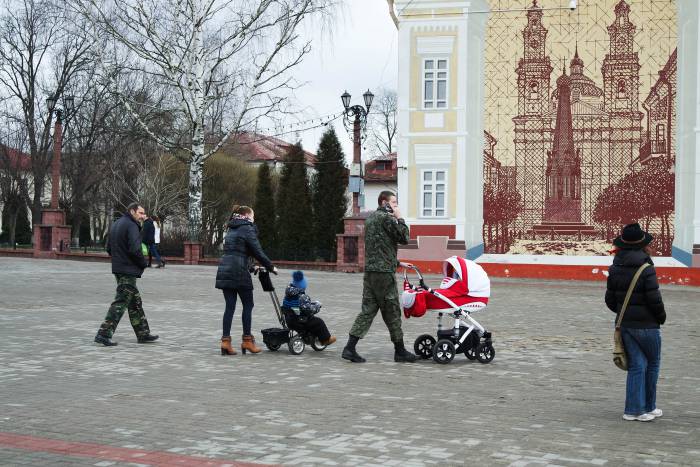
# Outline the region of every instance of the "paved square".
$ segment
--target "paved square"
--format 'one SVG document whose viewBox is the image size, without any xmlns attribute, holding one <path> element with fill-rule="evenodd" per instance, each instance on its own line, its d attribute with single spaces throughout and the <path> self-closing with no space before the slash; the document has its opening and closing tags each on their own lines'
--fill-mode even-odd
<svg viewBox="0 0 700 467">
<path fill-rule="evenodd" d="M 487 366 L 460 356 L 446 366 L 429 361 L 412 364 L 395 364 L 387 330 L 379 317 L 357 350 L 369 360 L 366 364 L 351 364 L 340 359 L 340 352 L 360 304 L 361 275 L 308 271 L 309 295 L 325 304 L 321 314 L 340 342 L 319 353 L 309 348 L 300 356 L 292 356 L 284 347 L 278 352 L 221 357 L 218 348 L 224 300 L 221 293 L 213 288 L 215 267 L 177 266 L 147 271 L 139 284 L 152 331 L 162 337 L 155 345 L 138 345 L 126 315 L 114 336 L 120 346 L 106 349 L 91 342 L 115 292 L 109 264 L 0 258 L 0 465 L 195 465 L 196 456 L 232 461 L 292 465 L 422 466 L 427 465 L 700 465 L 700 388 L 699 317 L 700 289 L 666 286 L 662 289 L 669 319 L 663 330 L 663 353 L 658 402 L 666 415 L 650 423 L 622 422 L 625 374 L 614 367 L 610 359 L 613 315 L 604 308 L 602 283 L 493 280 L 491 305 L 476 318 L 493 332 L 497 358 Z M 261 344 L 260 329 L 276 325 L 269 297 L 256 285 L 253 329 Z M 433 316 L 403 321 L 407 345 L 421 333 L 436 331 Z M 240 313 L 237 309 L 233 328 L 234 343 L 240 345 Z M 273 279 L 280 290 L 290 278 L 290 270 Z"/>
</svg>

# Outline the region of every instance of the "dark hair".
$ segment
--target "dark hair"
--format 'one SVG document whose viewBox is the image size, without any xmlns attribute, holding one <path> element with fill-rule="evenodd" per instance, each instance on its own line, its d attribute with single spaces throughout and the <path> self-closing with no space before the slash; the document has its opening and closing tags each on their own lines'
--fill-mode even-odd
<svg viewBox="0 0 700 467">
<path fill-rule="evenodd" d="M 139 207 L 143 207 L 142 206 L 140 203 L 136 202 L 133 202 L 127 206 L 127 212 L 132 211 L 137 211 Z"/>
<path fill-rule="evenodd" d="M 236 214 L 244 216 L 246 216 L 252 213 L 254 211 L 251 207 L 243 205 L 234 205 L 232 208 L 232 214 Z"/>
<path fill-rule="evenodd" d="M 158 216 L 157 215 L 153 215 L 152 214 L 151 219 L 156 222 L 160 222 L 160 220 Z"/>
<path fill-rule="evenodd" d="M 387 190 L 385 190 L 380 193 L 378 197 L 378 205 L 380 206 L 386 202 L 388 202 L 391 197 L 395 197 L 396 196 L 394 192 Z"/>
</svg>

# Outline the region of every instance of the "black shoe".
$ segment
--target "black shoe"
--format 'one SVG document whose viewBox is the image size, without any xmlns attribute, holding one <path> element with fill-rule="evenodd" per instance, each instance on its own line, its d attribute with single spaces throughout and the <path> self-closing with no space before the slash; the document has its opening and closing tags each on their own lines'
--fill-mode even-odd
<svg viewBox="0 0 700 467">
<path fill-rule="evenodd" d="M 411 363 L 416 361 L 418 357 L 414 354 L 406 350 L 403 342 L 395 343 L 395 349 L 394 362 L 407 362 Z"/>
<path fill-rule="evenodd" d="M 362 357 L 353 349 L 351 349 L 347 347 L 346 346 L 343 350 L 342 354 L 342 358 L 350 361 L 354 363 L 362 363 L 367 361 Z"/>
<path fill-rule="evenodd" d="M 94 342 L 99 343 L 105 346 L 115 346 L 119 344 L 117 342 L 113 342 L 110 338 L 102 335 L 98 333 L 94 338 Z"/>
<path fill-rule="evenodd" d="M 159 336 L 157 335 L 153 335 L 149 334 L 142 337 L 138 337 L 137 340 L 138 343 L 151 343 L 157 340 L 158 340 Z"/>
</svg>

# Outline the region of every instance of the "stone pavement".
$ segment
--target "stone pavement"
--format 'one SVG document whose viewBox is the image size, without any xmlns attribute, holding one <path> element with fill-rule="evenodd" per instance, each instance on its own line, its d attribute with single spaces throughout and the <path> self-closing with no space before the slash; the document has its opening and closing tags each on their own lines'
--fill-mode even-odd
<svg viewBox="0 0 700 467">
<path fill-rule="evenodd" d="M 612 315 L 603 307 L 603 283 L 543 282 L 528 280 L 493 280 L 491 305 L 475 318 L 493 332 L 497 358 L 487 366 L 458 356 L 448 366 L 429 361 L 412 364 L 394 364 L 387 331 L 379 317 L 357 350 L 370 361 L 354 365 L 340 359 L 340 352 L 360 303 L 361 275 L 308 271 L 309 294 L 325 304 L 321 314 L 340 342 L 319 353 L 309 348 L 300 356 L 292 356 L 284 347 L 278 352 L 221 357 L 218 347 L 224 296 L 213 288 L 215 269 L 207 266 L 169 266 L 163 270 L 148 270 L 139 284 L 152 331 L 162 337 L 155 345 L 138 345 L 125 315 L 114 338 L 121 344 L 111 349 L 91 342 L 115 292 L 108 264 L 0 258 L 0 465 L 216 465 L 236 465 L 233 461 L 286 465 L 437 466 L 456 465 L 700 465 L 700 387 L 699 318 L 700 288 L 662 287 L 669 318 L 663 330 L 663 356 L 658 402 L 666 415 L 650 423 L 622 422 L 625 376 L 610 361 Z M 261 342 L 260 329 L 276 325 L 269 297 L 257 287 L 253 329 Z M 404 320 L 407 345 L 423 332 L 435 332 L 433 316 Z M 288 270 L 272 278 L 281 290 L 291 276 Z M 240 346 L 240 314 L 234 316 L 234 342 Z"/>
</svg>

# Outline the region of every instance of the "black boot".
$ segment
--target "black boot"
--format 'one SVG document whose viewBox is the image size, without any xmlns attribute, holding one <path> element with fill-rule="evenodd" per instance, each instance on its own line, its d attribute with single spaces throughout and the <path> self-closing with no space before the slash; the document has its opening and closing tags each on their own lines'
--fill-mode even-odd
<svg viewBox="0 0 700 467">
<path fill-rule="evenodd" d="M 357 353 L 355 349 L 356 345 L 359 340 L 359 337 L 350 335 L 347 343 L 342 352 L 342 358 L 350 361 L 354 363 L 361 363 L 367 361 Z"/>
<path fill-rule="evenodd" d="M 93 340 L 97 343 L 101 344 L 105 346 L 114 346 L 118 345 L 118 343 L 111 340 L 111 338 L 102 335 L 98 332 Z"/>
<path fill-rule="evenodd" d="M 410 352 L 406 350 L 403 341 L 394 343 L 395 349 L 394 362 L 416 362 L 417 356 Z"/>
<path fill-rule="evenodd" d="M 147 335 L 141 337 L 137 337 L 137 342 L 142 344 L 145 343 L 151 343 L 157 340 L 160 336 L 156 335 L 147 334 Z"/>
</svg>

